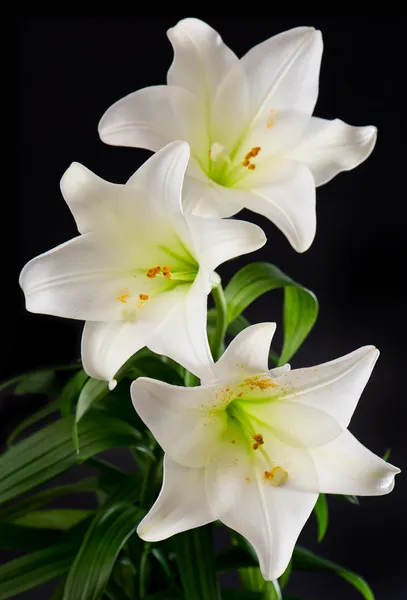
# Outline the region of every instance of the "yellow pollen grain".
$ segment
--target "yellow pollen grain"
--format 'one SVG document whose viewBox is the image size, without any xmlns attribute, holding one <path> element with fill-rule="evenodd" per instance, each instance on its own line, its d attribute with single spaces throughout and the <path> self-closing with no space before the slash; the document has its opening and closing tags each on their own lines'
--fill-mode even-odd
<svg viewBox="0 0 407 600">
<path fill-rule="evenodd" d="M 149 295 L 142 293 L 139 296 L 139 297 L 141 301 L 145 301 L 149 300 Z"/>
<path fill-rule="evenodd" d="M 288 478 L 288 472 L 280 466 L 276 466 L 271 471 L 265 471 L 264 478 L 271 483 L 274 487 L 278 487 L 286 482 Z"/>
<path fill-rule="evenodd" d="M 275 123 L 277 116 L 277 111 L 273 110 L 275 109 L 270 109 L 269 112 L 269 116 L 267 119 L 266 124 L 266 128 L 270 129 L 271 128 L 275 125 Z"/>
<path fill-rule="evenodd" d="M 231 443 L 234 444 L 236 443 L 236 440 L 231 440 Z"/>
<path fill-rule="evenodd" d="M 251 480 L 250 479 L 249 477 L 245 477 L 245 481 L 248 485 L 249 484 Z"/>
<path fill-rule="evenodd" d="M 117 300 L 122 303 L 126 304 L 127 302 L 127 300 L 130 296 L 130 294 L 128 290 L 124 290 L 121 294 L 116 297 L 116 301 Z"/>
<path fill-rule="evenodd" d="M 241 386 L 248 387 L 252 391 L 257 388 L 263 391 L 267 389 L 277 387 L 277 384 L 270 378 L 265 377 L 261 376 L 255 376 L 244 380 Z"/>
</svg>

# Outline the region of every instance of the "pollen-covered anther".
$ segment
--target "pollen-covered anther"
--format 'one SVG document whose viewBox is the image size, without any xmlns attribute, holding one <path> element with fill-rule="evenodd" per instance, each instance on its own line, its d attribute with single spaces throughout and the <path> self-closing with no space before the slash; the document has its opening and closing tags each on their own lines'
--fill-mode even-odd
<svg viewBox="0 0 407 600">
<path fill-rule="evenodd" d="M 145 303 L 145 302 L 149 300 L 149 295 L 144 293 L 140 293 L 139 296 L 139 301 L 137 305 L 137 308 L 141 308 Z"/>
<path fill-rule="evenodd" d="M 263 445 L 264 443 L 263 435 L 260 433 L 256 434 L 255 434 L 252 436 L 255 441 L 255 442 L 252 447 L 253 447 L 253 450 L 257 450 L 259 446 Z"/>
<path fill-rule="evenodd" d="M 130 296 L 130 294 L 128 290 L 126 289 L 127 290 L 123 290 L 115 299 L 124 304 L 126 304 L 128 299 Z"/>
<path fill-rule="evenodd" d="M 164 265 L 162 269 L 163 275 L 165 278 L 170 279 L 172 275 L 171 276 L 171 271 L 169 266 L 168 265 Z"/>
<path fill-rule="evenodd" d="M 247 167 L 249 170 L 253 170 L 257 167 L 254 163 L 250 162 L 250 159 L 255 158 L 259 153 L 261 149 L 261 147 L 260 146 L 256 146 L 251 149 L 244 157 L 244 159 L 242 163 L 241 163 L 243 167 Z"/>
<path fill-rule="evenodd" d="M 248 167 L 249 170 L 255 170 L 256 166 L 256 165 L 252 163 L 253 164 L 249 164 Z"/>
<path fill-rule="evenodd" d="M 278 114 L 276 110 L 272 109 L 269 110 L 269 115 L 266 122 L 266 128 L 272 128 L 274 125 Z"/>
<path fill-rule="evenodd" d="M 265 471 L 264 476 L 265 479 L 270 482 L 272 486 L 277 487 L 283 484 L 287 481 L 288 477 L 288 472 L 280 466 L 276 466 L 270 471 Z"/>
<path fill-rule="evenodd" d="M 146 275 L 149 278 L 155 278 L 160 271 L 161 271 L 161 267 L 159 266 L 155 266 L 157 267 L 152 267 L 147 270 Z"/>
</svg>

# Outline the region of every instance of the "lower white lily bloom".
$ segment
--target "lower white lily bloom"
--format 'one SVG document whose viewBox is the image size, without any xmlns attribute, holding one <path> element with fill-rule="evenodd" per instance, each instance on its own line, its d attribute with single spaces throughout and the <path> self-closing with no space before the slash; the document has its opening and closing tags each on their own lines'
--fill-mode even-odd
<svg viewBox="0 0 407 600">
<path fill-rule="evenodd" d="M 113 145 L 141 147 L 156 151 L 171 140 L 183 139 L 189 142 L 192 154 L 187 173 L 189 182 L 184 201 L 188 209 L 196 214 L 230 216 L 245 207 L 265 216 L 278 226 L 298 252 L 305 251 L 313 241 L 316 226 L 315 203 L 315 187 L 327 182 L 340 172 L 353 169 L 366 159 L 374 148 L 377 131 L 374 126 L 353 127 L 338 119 L 330 121 L 312 116 L 318 95 L 319 73 L 323 47 L 321 33 L 310 27 L 299 27 L 279 34 L 252 48 L 239 60 L 214 29 L 198 19 L 188 18 L 181 21 L 167 33 L 174 50 L 174 60 L 168 72 L 166 85 L 147 87 L 128 95 L 110 107 L 100 121 L 99 132 L 102 140 Z"/>
<path fill-rule="evenodd" d="M 62 193 L 72 212 L 81 235 L 30 261 L 20 273 L 20 284 L 25 292 L 27 309 L 31 311 L 87 321 L 82 338 L 82 357 L 85 371 L 92 377 L 109 381 L 112 390 L 116 372 L 130 356 L 144 346 L 172 358 L 200 377 L 210 377 L 213 363 L 208 344 L 206 330 L 207 296 L 218 279 L 214 269 L 224 261 L 260 248 L 266 240 L 263 230 L 252 224 L 236 220 L 204 219 L 183 214 L 181 203 L 182 186 L 190 149 L 186 142 L 173 142 L 153 156 L 123 186 L 106 182 L 78 163 L 73 163 L 61 179 Z"/>
<path fill-rule="evenodd" d="M 315 504 L 320 492 L 357 495 L 380 495 L 389 493 L 394 488 L 394 476 L 401 471 L 364 448 L 347 429 L 350 420 L 379 353 L 373 346 L 366 346 L 336 360 L 314 367 L 290 371 L 289 365 L 268 371 L 268 351 L 276 324 L 266 323 L 251 326 L 237 336 L 214 367 L 217 381 L 208 381 L 199 387 L 181 388 L 143 377 L 133 382 L 131 392 L 134 406 L 165 452 L 163 485 L 158 499 L 138 528 L 139 537 L 148 541 L 156 541 L 218 519 L 247 538 L 257 552 L 263 576 L 266 580 L 278 578 L 288 565 L 296 541 Z"/>
</svg>

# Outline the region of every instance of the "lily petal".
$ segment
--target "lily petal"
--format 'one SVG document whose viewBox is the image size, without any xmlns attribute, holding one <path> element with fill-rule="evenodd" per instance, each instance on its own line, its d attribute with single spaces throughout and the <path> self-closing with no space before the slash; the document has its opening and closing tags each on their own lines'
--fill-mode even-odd
<svg viewBox="0 0 407 600">
<path fill-rule="evenodd" d="M 220 437 L 226 426 L 227 418 L 225 412 L 217 413 L 210 411 L 211 403 L 215 404 L 217 388 L 212 385 L 193 387 L 183 387 L 173 386 L 160 381 L 142 377 L 134 381 L 131 387 L 131 395 L 134 407 L 153 434 L 166 453 L 174 460 L 185 467 L 192 467 L 199 468 L 204 467 L 213 446 Z"/>
<path fill-rule="evenodd" d="M 248 129 L 251 131 L 246 139 L 248 148 L 246 152 L 253 146 L 259 146 L 270 155 L 294 145 L 311 117 L 317 100 L 319 73 L 323 47 L 321 33 L 310 27 L 298 27 L 279 34 L 252 48 L 242 57 L 241 62 L 246 74 L 250 91 L 250 104 L 252 108 L 252 119 Z M 270 125 L 270 115 L 276 115 L 276 117 Z"/>
<path fill-rule="evenodd" d="M 205 380 L 213 380 L 213 360 L 208 341 L 206 329 L 207 317 L 207 295 L 210 290 L 210 284 L 208 274 L 201 270 L 192 285 L 179 286 L 173 293 L 177 291 L 177 303 L 167 307 L 163 305 L 163 311 L 160 325 L 150 337 L 147 344 L 150 349 L 159 354 L 170 356 L 198 377 Z"/>
<path fill-rule="evenodd" d="M 48 314 L 69 318 L 87 320 L 115 320 L 121 318 L 116 297 L 119 291 L 127 285 L 131 266 L 128 262 L 129 258 L 125 244 L 106 244 L 106 237 L 93 232 L 75 238 L 29 261 L 21 272 L 19 281 L 26 297 L 26 307 L 30 312 Z"/>
<path fill-rule="evenodd" d="M 75 162 L 70 165 L 61 179 L 60 185 L 62 194 L 70 209 L 75 219 L 78 231 L 83 234 L 96 230 L 107 230 L 116 224 L 116 201 L 120 196 L 124 186 L 107 182 L 79 163 Z"/>
<path fill-rule="evenodd" d="M 307 165 L 312 172 L 316 186 L 324 185 L 340 172 L 350 170 L 356 167 L 369 157 L 375 146 L 377 135 L 377 128 L 373 126 L 357 127 L 349 125 L 339 119 L 328 120 L 312 117 L 303 135 L 302 140 L 297 147 L 290 152 L 290 157 Z"/>
<path fill-rule="evenodd" d="M 243 455 L 233 463 L 223 462 L 223 468 L 214 469 L 211 465 L 207 469 L 207 498 L 212 511 L 223 523 L 247 538 L 254 548 L 258 556 L 263 577 L 267 580 L 276 579 L 284 572 L 290 560 L 296 541 L 318 498 L 318 492 L 302 492 L 291 489 L 285 485 L 274 488 L 264 476 L 264 472 L 254 468 L 252 463 L 248 464 L 247 455 Z"/>
<path fill-rule="evenodd" d="M 216 183 L 211 180 L 202 172 L 202 177 L 196 177 L 187 174 L 184 181 L 183 194 L 183 206 L 186 213 L 205 218 L 224 218 L 234 215 L 242 210 L 243 206 L 239 203 L 234 190 L 227 188 Z M 188 167 L 188 174 L 191 170 L 191 162 Z"/>
<path fill-rule="evenodd" d="M 206 153 L 209 145 L 205 124 L 200 117 L 199 103 L 189 91 L 180 87 L 166 86 L 151 86 L 129 94 L 112 105 L 105 113 L 99 122 L 98 129 L 101 140 L 108 144 L 113 145 L 145 148 L 152 151 L 157 151 L 170 142 L 176 140 L 187 140 L 197 154 Z"/>
<path fill-rule="evenodd" d="M 304 165 L 296 161 L 284 159 L 274 165 L 273 172 L 268 173 L 266 178 L 254 170 L 240 182 L 239 189 L 233 189 L 237 201 L 243 206 L 266 217 L 276 225 L 284 234 L 297 252 L 303 252 L 308 249 L 314 239 L 316 227 L 315 196 L 315 185 L 311 171 Z"/>
<path fill-rule="evenodd" d="M 329 362 L 313 367 L 294 370 L 282 375 L 278 380 L 278 384 L 286 389 L 284 400 L 292 404 L 302 404 L 316 408 L 327 413 L 335 419 L 343 429 L 347 428 L 359 400 L 360 396 L 368 381 L 380 352 L 373 346 L 365 346 L 349 354 Z"/>
<path fill-rule="evenodd" d="M 174 50 L 174 59 L 167 75 L 167 85 L 181 87 L 187 89 L 196 97 L 202 99 L 208 105 L 212 102 L 218 86 L 228 72 L 238 61 L 236 55 L 226 46 L 218 33 L 206 23 L 196 18 L 189 18 L 179 21 L 175 27 L 169 29 L 167 34 Z"/>
<path fill-rule="evenodd" d="M 162 489 L 155 503 L 147 515 L 140 523 L 137 530 L 138 535 L 145 541 L 154 542 L 162 540 L 187 530 L 207 524 L 213 520 L 209 506 L 206 500 L 204 469 L 191 469 L 175 462 L 166 454 L 164 458 L 164 469 Z"/>
<path fill-rule="evenodd" d="M 192 215 L 188 216 L 188 224 L 190 229 L 191 237 L 194 242 L 196 252 L 200 259 L 200 264 L 210 273 L 218 266 L 224 262 L 232 258 L 252 252 L 262 247 L 267 241 L 266 237 L 262 229 L 256 225 L 245 221 L 235 220 L 206 219 Z"/>
<path fill-rule="evenodd" d="M 214 367 L 216 375 L 219 380 L 230 380 L 234 378 L 238 379 L 250 376 L 268 372 L 268 355 L 272 339 L 274 335 L 276 327 L 276 323 L 260 323 L 248 327 L 235 337 Z"/>
<path fill-rule="evenodd" d="M 363 496 L 377 496 L 390 493 L 394 487 L 394 479 L 396 474 L 400 473 L 400 469 L 386 462 L 374 454 L 360 443 L 349 431 L 345 431 L 342 435 L 327 445 L 309 451 L 315 464 L 321 492 Z"/>
</svg>

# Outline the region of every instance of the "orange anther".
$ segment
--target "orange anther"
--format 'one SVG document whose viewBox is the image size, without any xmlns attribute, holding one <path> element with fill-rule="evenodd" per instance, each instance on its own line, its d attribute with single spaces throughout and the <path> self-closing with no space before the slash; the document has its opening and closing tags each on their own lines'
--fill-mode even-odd
<svg viewBox="0 0 407 600">
<path fill-rule="evenodd" d="M 149 295 L 142 293 L 139 296 L 139 297 L 141 301 L 145 301 L 149 300 Z"/>
<path fill-rule="evenodd" d="M 250 165 L 250 161 L 249 160 L 245 158 L 242 163 L 242 166 L 245 167 L 249 166 Z"/>
<path fill-rule="evenodd" d="M 255 164 L 249 164 L 248 169 L 251 170 L 255 170 L 256 166 Z"/>
</svg>

